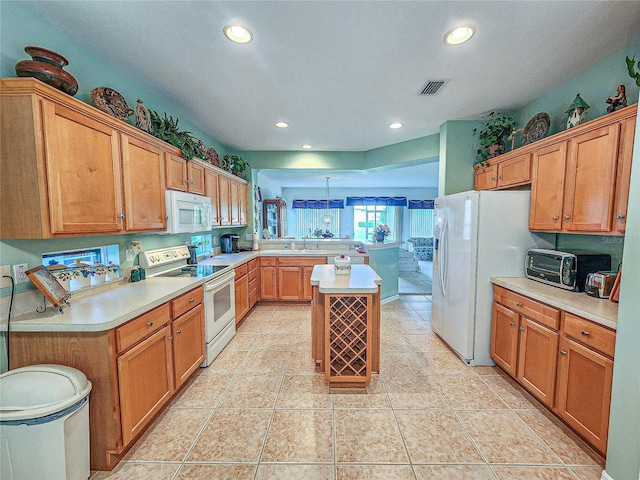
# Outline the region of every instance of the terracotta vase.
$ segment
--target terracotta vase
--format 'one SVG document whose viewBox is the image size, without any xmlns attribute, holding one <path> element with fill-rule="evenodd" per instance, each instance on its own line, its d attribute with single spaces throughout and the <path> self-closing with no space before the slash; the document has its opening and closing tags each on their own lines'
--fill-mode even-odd
<svg viewBox="0 0 640 480">
<path fill-rule="evenodd" d="M 27 46 L 24 51 L 32 57 L 32 60 L 24 60 L 17 63 L 15 68 L 16 74 L 20 77 L 33 77 L 58 89 L 72 96 L 76 94 L 78 90 L 78 84 L 75 78 L 69 73 L 63 70 L 64 66 L 68 65 L 67 59 L 60 54 L 42 47 L 32 46 Z"/>
</svg>

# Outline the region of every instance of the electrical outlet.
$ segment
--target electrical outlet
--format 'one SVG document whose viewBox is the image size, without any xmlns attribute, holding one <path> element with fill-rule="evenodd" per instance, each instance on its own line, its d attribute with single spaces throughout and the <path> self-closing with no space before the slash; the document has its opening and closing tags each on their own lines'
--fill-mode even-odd
<svg viewBox="0 0 640 480">
<path fill-rule="evenodd" d="M 13 266 L 14 280 L 16 284 L 25 283 L 29 280 L 25 273 L 28 268 L 28 263 L 23 263 L 21 264 L 17 264 Z"/>
<path fill-rule="evenodd" d="M 11 268 L 9 265 L 5 265 L 0 267 L 0 280 L 0 288 L 11 287 L 12 284 L 10 279 L 8 278 L 3 278 L 6 277 L 11 277 Z"/>
<path fill-rule="evenodd" d="M 252 234 L 245 234 L 245 241 L 252 241 Z"/>
</svg>

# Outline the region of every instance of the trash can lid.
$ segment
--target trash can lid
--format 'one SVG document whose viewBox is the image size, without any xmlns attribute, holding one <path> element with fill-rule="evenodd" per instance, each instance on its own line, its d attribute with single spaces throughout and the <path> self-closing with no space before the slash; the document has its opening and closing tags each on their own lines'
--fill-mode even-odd
<svg viewBox="0 0 640 480">
<path fill-rule="evenodd" d="M 71 367 L 60 365 L 44 365 L 28 366 L 15 369 L 0 375 L 0 421 L 20 420 L 37 418 L 61 411 L 79 401 L 89 394 L 92 384 L 81 371 Z"/>
</svg>

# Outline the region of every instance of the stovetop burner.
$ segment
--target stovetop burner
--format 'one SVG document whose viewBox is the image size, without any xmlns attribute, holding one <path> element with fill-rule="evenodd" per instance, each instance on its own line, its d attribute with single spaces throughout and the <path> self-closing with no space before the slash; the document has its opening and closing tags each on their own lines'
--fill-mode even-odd
<svg viewBox="0 0 640 480">
<path fill-rule="evenodd" d="M 228 265 L 189 265 L 167 271 L 156 275 L 158 277 L 206 277 L 214 274 L 228 267 Z"/>
</svg>

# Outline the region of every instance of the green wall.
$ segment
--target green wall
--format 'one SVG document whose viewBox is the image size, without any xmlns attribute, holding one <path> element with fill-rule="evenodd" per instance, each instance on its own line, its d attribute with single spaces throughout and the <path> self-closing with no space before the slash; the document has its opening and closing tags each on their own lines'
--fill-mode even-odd
<svg viewBox="0 0 640 480">
<path fill-rule="evenodd" d="M 615 353 L 613 384 L 606 470 L 609 476 L 616 480 L 638 480 L 640 475 L 640 299 L 638 295 L 640 291 L 640 120 L 636 124 L 632 172 L 623 260 L 624 264 L 620 295 Z"/>
</svg>

